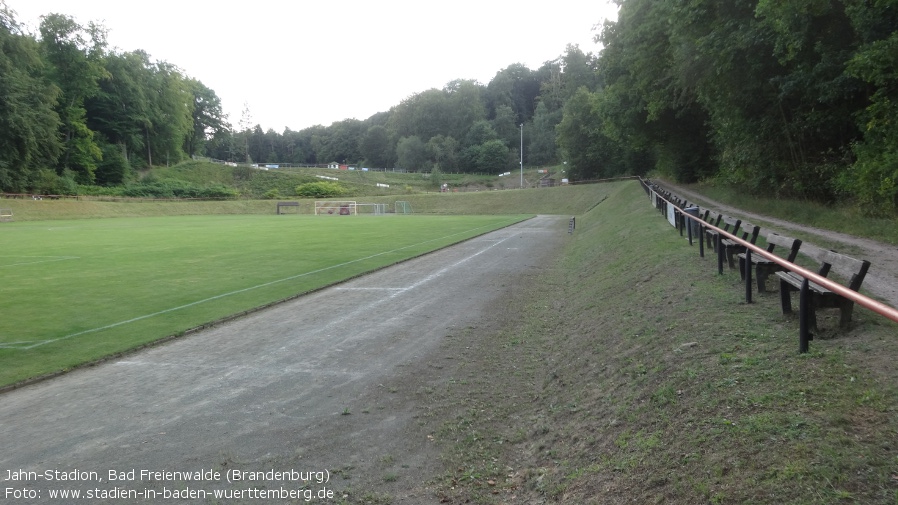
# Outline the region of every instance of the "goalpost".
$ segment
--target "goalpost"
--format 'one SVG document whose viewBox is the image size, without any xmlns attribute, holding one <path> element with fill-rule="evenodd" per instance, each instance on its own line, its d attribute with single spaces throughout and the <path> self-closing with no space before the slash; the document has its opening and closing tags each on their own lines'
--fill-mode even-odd
<svg viewBox="0 0 898 505">
<path fill-rule="evenodd" d="M 357 215 L 357 201 L 315 201 L 315 215 Z"/>
<path fill-rule="evenodd" d="M 357 203 L 356 208 L 357 214 L 362 215 L 373 215 L 378 216 L 386 214 L 386 210 L 387 204 L 377 203 Z"/>
<path fill-rule="evenodd" d="M 407 201 L 396 201 L 395 206 L 395 214 L 412 214 L 412 209 L 410 203 Z"/>
</svg>

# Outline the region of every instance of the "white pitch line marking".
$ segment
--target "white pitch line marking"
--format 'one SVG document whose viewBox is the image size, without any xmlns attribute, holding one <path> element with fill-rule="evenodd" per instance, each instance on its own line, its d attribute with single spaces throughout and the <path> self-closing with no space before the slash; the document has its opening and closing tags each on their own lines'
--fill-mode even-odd
<svg viewBox="0 0 898 505">
<path fill-rule="evenodd" d="M 0 343 L 0 348 L 19 349 L 28 349 L 32 347 L 32 346 L 41 345 L 48 342 L 47 340 L 31 340 L 33 341 L 28 341 L 10 342 Z"/>
<path fill-rule="evenodd" d="M 76 259 L 80 259 L 80 257 L 68 256 L 6 256 L 4 257 L 23 258 L 50 258 L 47 259 L 8 264 L 4 265 L 0 265 L 0 268 L 4 267 L 8 267 L 25 265 L 42 263 L 63 261 Z"/>
</svg>

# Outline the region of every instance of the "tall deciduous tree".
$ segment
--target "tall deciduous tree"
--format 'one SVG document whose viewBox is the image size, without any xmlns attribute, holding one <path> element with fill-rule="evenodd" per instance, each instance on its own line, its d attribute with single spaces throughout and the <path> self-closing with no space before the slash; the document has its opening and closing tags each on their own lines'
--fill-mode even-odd
<svg viewBox="0 0 898 505">
<path fill-rule="evenodd" d="M 500 105 L 511 107 L 515 114 L 514 123 L 518 124 L 529 121 L 532 117 L 536 104 L 536 100 L 540 92 L 540 83 L 538 79 L 538 75 L 523 64 L 517 63 L 500 70 L 487 86 L 486 94 L 488 114 L 489 119 L 495 118 Z"/>
<path fill-rule="evenodd" d="M 184 158 L 183 146 L 186 138 L 193 133 L 193 120 L 192 115 L 193 95 L 187 82 L 180 70 L 172 64 L 159 60 L 154 66 L 150 86 L 152 108 L 151 113 L 151 126 L 146 130 L 148 163 L 153 164 L 153 157 L 166 164 L 176 163 Z"/>
<path fill-rule="evenodd" d="M 460 170 L 461 147 L 459 143 L 454 137 L 439 135 L 428 140 L 427 147 L 427 151 L 429 158 L 433 163 L 435 167 L 444 172 L 455 172 Z"/>
<path fill-rule="evenodd" d="M 37 46 L 33 38 L 23 35 L 13 15 L 4 2 L 0 0 L 0 188 L 9 191 L 25 191 L 37 177 L 37 168 L 41 166 L 53 166 L 62 147 L 58 140 L 59 118 L 54 108 L 60 90 L 42 77 L 44 69 Z"/>
<path fill-rule="evenodd" d="M 860 45 L 856 53 L 848 63 L 847 74 L 862 80 L 873 91 L 868 96 L 869 100 L 857 117 L 863 136 L 862 140 L 853 145 L 856 161 L 851 170 L 843 171 L 838 180 L 840 189 L 850 195 L 871 213 L 889 215 L 898 209 L 898 116 L 898 31 L 898 0 L 886 0 L 872 3 L 854 2 L 847 11 L 860 39 Z"/>
<path fill-rule="evenodd" d="M 124 158 L 133 162 L 142 158 L 146 143 L 144 132 L 150 126 L 152 106 L 150 102 L 152 96 L 148 86 L 151 81 L 151 64 L 148 56 L 143 50 L 126 53 L 113 53 L 105 55 L 104 64 L 107 74 L 99 82 L 99 92 L 86 100 L 85 105 L 88 115 L 88 127 L 104 136 L 105 140 L 118 146 Z M 144 163 L 138 162 L 138 166 Z"/>
<path fill-rule="evenodd" d="M 387 128 L 381 125 L 375 125 L 368 128 L 360 140 L 359 150 L 366 163 L 370 166 L 378 168 L 383 168 L 392 167 L 395 157 L 395 146 L 391 136 Z"/>
<path fill-rule="evenodd" d="M 185 151 L 188 156 L 193 156 L 197 154 L 204 154 L 206 142 L 229 129 L 227 121 L 227 115 L 223 113 L 221 101 L 215 92 L 196 79 L 187 79 L 187 86 L 193 98 L 191 111 L 192 123 L 192 129 L 185 142 Z"/>
<path fill-rule="evenodd" d="M 60 173 L 69 169 L 75 172 L 78 181 L 87 184 L 93 182 L 96 165 L 103 154 L 95 141 L 93 131 L 88 128 L 84 101 L 99 91 L 99 80 L 106 75 L 102 60 L 106 44 L 106 32 L 101 26 L 91 23 L 85 29 L 70 17 L 59 14 L 49 14 L 41 18 L 40 30 L 43 58 L 48 62 L 51 79 L 62 91 L 56 110 L 60 117 L 64 151 L 57 168 Z"/>
<path fill-rule="evenodd" d="M 530 164 L 541 166 L 557 161 L 556 150 L 556 127 L 562 118 L 562 109 L 550 112 L 544 102 L 537 104 L 531 128 L 527 128 L 530 133 L 528 142 L 525 147 L 527 158 Z"/>
<path fill-rule="evenodd" d="M 418 137 L 414 136 L 401 138 L 397 145 L 397 165 L 401 168 L 408 170 L 415 170 L 428 169 L 431 167 L 425 167 L 427 160 L 426 144 Z"/>
</svg>

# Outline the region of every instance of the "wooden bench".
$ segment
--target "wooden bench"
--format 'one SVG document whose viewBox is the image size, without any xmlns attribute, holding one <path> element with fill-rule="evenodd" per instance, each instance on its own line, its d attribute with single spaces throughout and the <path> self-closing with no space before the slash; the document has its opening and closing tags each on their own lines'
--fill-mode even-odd
<svg viewBox="0 0 898 505">
<path fill-rule="evenodd" d="M 723 217 L 722 214 L 711 211 L 706 213 L 706 223 L 719 227 L 721 221 Z M 706 242 L 706 247 L 715 250 L 715 237 L 719 234 L 715 231 L 710 229 L 706 229 L 704 239 Z"/>
<path fill-rule="evenodd" d="M 744 254 L 746 247 L 730 239 L 723 238 L 721 241 L 729 268 L 733 269 L 737 267 L 735 259 L 737 254 Z M 742 231 L 741 237 L 737 231 L 732 234 L 753 245 L 756 243 L 760 230 L 759 226 L 745 222 L 741 224 Z"/>
<path fill-rule="evenodd" d="M 834 271 L 840 276 L 847 280 L 846 287 L 853 291 L 859 291 L 870 265 L 869 261 L 856 259 L 831 251 L 814 247 L 804 249 L 801 253 L 819 263 L 818 275 L 829 278 L 830 271 Z M 805 315 L 800 314 L 803 330 L 817 329 L 816 310 L 820 308 L 840 308 L 840 327 L 845 328 L 850 321 L 853 312 L 854 302 L 816 283 L 808 281 L 808 292 L 807 309 Z M 784 314 L 792 313 L 791 300 L 791 292 L 800 291 L 804 280 L 802 276 L 790 271 L 781 271 L 776 273 L 780 280 L 780 289 L 782 310 Z"/>
<path fill-rule="evenodd" d="M 741 224 L 741 220 L 723 215 L 719 215 L 716 226 L 734 235 L 738 234 Z M 718 246 L 720 243 L 721 238 L 719 234 L 716 230 L 709 229 L 706 232 L 709 242 L 709 246 L 713 247 L 713 251 L 718 251 Z"/>
<path fill-rule="evenodd" d="M 766 292 L 766 281 L 771 274 L 780 271 L 784 271 L 785 268 L 771 260 L 756 254 L 751 254 L 751 263 L 754 267 L 755 275 L 759 292 Z M 767 244 L 766 251 L 770 253 L 774 252 L 776 245 L 789 251 L 787 256 L 783 259 L 793 264 L 803 241 L 772 232 L 767 235 L 766 240 Z M 746 256 L 745 252 L 738 254 L 740 275 L 745 279 L 745 260 Z"/>
<path fill-rule="evenodd" d="M 0 209 L 0 222 L 9 222 L 13 221 L 13 213 L 12 209 Z"/>
<path fill-rule="evenodd" d="M 277 210 L 276 210 L 278 215 L 282 214 L 281 211 L 281 207 L 297 207 L 297 209 L 300 205 L 299 202 L 293 201 L 280 201 L 282 202 L 277 202 Z"/>
</svg>

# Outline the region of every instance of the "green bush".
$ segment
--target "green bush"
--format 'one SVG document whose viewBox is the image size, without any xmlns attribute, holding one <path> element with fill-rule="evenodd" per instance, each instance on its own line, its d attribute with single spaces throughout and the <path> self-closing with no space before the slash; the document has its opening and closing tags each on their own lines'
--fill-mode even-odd
<svg viewBox="0 0 898 505">
<path fill-rule="evenodd" d="M 50 195 L 72 195 L 76 194 L 75 174 L 69 170 L 65 170 L 62 175 L 58 175 L 53 169 L 42 169 L 38 171 L 37 179 L 32 186 L 32 191 L 39 194 Z"/>
<path fill-rule="evenodd" d="M 347 190 L 340 184 L 336 182 L 330 182 L 323 181 L 319 182 L 313 182 L 302 184 L 296 187 L 295 191 L 297 196 L 312 198 L 327 198 L 343 196 Z"/>
<path fill-rule="evenodd" d="M 168 179 L 151 181 L 144 181 L 138 184 L 127 185 L 122 190 L 121 195 L 128 197 L 157 198 L 179 198 L 212 199 L 234 198 L 238 197 L 238 192 L 232 188 L 221 185 L 198 186 L 184 181 Z"/>
</svg>

